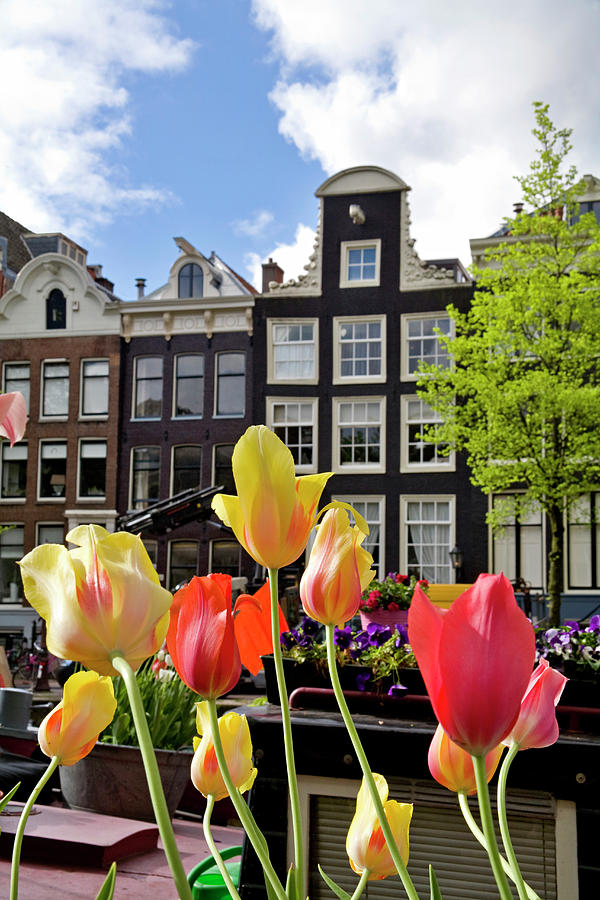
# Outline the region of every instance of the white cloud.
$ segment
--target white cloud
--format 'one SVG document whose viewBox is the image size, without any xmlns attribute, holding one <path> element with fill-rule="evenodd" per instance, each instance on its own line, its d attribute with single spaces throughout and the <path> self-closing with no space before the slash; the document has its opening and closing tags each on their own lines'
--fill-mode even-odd
<svg viewBox="0 0 600 900">
<path fill-rule="evenodd" d="M 257 210 L 251 218 L 234 221 L 233 226 L 236 233 L 251 237 L 256 237 L 261 235 L 273 220 L 274 216 L 269 210 Z"/>
<path fill-rule="evenodd" d="M 551 103 L 551 115 L 560 127 L 574 127 L 575 160 L 583 172 L 597 169 L 598 119 L 589 89 L 600 78 L 600 58 L 596 52 L 600 5 L 592 0 L 573 0 L 566 15 L 563 0 L 536 0 L 481 6 L 479 0 L 450 4 L 445 0 L 425 0 L 417 5 L 391 0 L 305 0 L 301 6 L 282 0 L 253 0 L 255 19 L 260 27 L 271 32 L 273 53 L 281 59 L 280 77 L 270 96 L 280 114 L 279 132 L 307 158 L 318 160 L 328 174 L 350 166 L 370 163 L 390 168 L 412 186 L 413 230 L 422 257 L 458 255 L 470 263 L 467 238 L 491 233 L 519 197 L 519 189 L 511 177 L 526 170 L 534 151 L 532 101 L 540 99 Z"/>
<path fill-rule="evenodd" d="M 180 40 L 171 34 L 168 20 L 161 15 L 163 4 L 155 0 L 58 0 L 46 0 L 2 0 L 2 26 L 0 30 L 0 55 L 3 71 L 0 87 L 0 208 L 30 227 L 41 231 L 62 229 L 80 237 L 90 233 L 95 224 L 107 222 L 119 210 L 168 201 L 169 193 L 152 186 L 129 187 L 127 173 L 109 164 L 108 156 L 131 132 L 125 76 L 131 73 L 153 74 L 181 69 L 189 63 L 193 47 L 191 40 Z"/>
<path fill-rule="evenodd" d="M 262 263 L 271 258 L 284 270 L 284 280 L 289 280 L 297 277 L 304 272 L 304 267 L 309 263 L 309 258 L 313 251 L 315 239 L 315 230 L 299 222 L 296 229 L 294 241 L 289 244 L 277 243 L 274 249 L 262 257 L 257 253 L 252 252 L 245 254 L 245 260 L 250 282 L 260 290 L 262 285 Z"/>
</svg>

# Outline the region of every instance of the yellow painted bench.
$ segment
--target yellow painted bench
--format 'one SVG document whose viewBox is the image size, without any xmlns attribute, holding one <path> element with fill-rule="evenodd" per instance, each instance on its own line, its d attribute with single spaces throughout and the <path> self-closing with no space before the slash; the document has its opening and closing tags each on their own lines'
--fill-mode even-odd
<svg viewBox="0 0 600 900">
<path fill-rule="evenodd" d="M 456 598 L 473 585 L 469 584 L 430 584 L 429 587 L 428 595 L 433 604 L 444 609 L 448 609 Z"/>
</svg>

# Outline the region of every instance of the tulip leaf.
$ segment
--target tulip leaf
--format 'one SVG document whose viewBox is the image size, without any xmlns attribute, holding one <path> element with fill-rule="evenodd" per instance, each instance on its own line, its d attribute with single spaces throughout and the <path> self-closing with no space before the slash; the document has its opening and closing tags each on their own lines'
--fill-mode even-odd
<svg viewBox="0 0 600 900">
<path fill-rule="evenodd" d="M 116 879 L 116 862 L 113 862 L 111 866 L 104 882 L 95 900 L 112 900 L 114 892 Z"/>
<path fill-rule="evenodd" d="M 443 900 L 442 896 L 434 869 L 431 865 L 429 865 L 430 895 L 430 900 Z"/>
<path fill-rule="evenodd" d="M 324 880 L 328 886 L 336 895 L 340 900 L 351 900 L 351 896 L 331 879 L 325 872 L 319 864 L 318 866 L 319 872 Z"/>
<path fill-rule="evenodd" d="M 9 792 L 0 799 L 0 812 L 5 808 L 8 803 L 13 797 L 20 786 L 21 782 L 18 782 Z"/>
<path fill-rule="evenodd" d="M 300 900 L 297 896 L 296 870 L 294 864 L 291 864 L 288 870 L 285 890 L 288 900 Z"/>
</svg>

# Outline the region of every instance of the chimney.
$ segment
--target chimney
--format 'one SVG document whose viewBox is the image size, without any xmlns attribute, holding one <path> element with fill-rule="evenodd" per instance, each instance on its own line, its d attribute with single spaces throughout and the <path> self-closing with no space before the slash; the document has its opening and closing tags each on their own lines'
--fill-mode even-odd
<svg viewBox="0 0 600 900">
<path fill-rule="evenodd" d="M 268 262 L 262 264 L 262 292 L 265 293 L 269 291 L 269 282 L 275 282 L 279 284 L 283 283 L 284 272 L 276 262 L 274 262 L 272 258 L 269 258 Z"/>
<path fill-rule="evenodd" d="M 135 283 L 137 288 L 137 299 L 143 299 L 145 295 L 146 278 L 137 278 Z"/>
<path fill-rule="evenodd" d="M 522 214 L 524 205 L 523 202 L 515 202 L 513 205 L 514 216 L 518 216 L 518 215 Z"/>
</svg>

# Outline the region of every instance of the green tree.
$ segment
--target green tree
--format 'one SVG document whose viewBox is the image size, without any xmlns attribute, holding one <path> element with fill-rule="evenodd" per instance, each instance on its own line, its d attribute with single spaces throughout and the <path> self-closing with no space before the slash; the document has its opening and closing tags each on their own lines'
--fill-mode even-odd
<svg viewBox="0 0 600 900">
<path fill-rule="evenodd" d="M 486 266 L 475 271 L 476 288 L 470 310 L 464 315 L 451 305 L 448 309 L 455 328 L 453 337 L 439 339 L 446 343 L 454 363 L 451 368 L 429 367 L 418 383 L 421 396 L 440 414 L 444 423 L 429 429 L 426 438 L 466 453 L 473 483 L 487 494 L 518 489 L 520 514 L 537 504 L 546 514 L 551 536 L 548 564 L 549 617 L 552 624 L 559 624 L 564 556 L 564 515 L 576 499 L 600 485 L 600 226 L 592 212 L 580 216 L 577 201 L 583 187 L 573 166 L 567 169 L 564 162 L 571 148 L 569 129 L 557 130 L 548 115 L 548 105 L 534 103 L 536 126 L 533 131 L 539 145 L 528 174 L 517 178 L 523 193 L 524 211 L 508 222 L 508 236 L 486 252 Z M 491 527 L 500 528 L 504 512 L 501 506 L 489 516 Z"/>
</svg>

